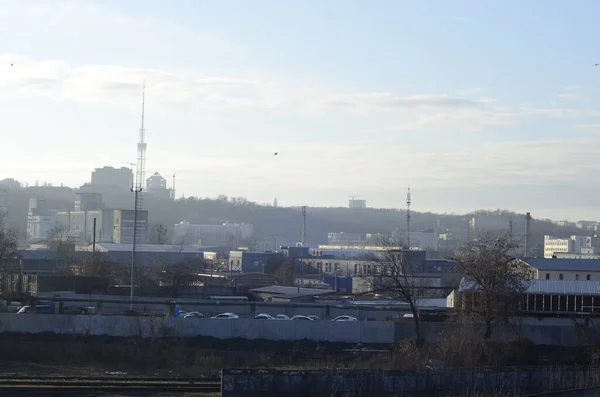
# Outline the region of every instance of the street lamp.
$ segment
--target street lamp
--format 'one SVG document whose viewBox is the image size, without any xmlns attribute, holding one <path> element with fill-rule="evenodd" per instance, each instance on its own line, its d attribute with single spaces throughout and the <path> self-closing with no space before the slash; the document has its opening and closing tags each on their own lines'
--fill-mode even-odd
<svg viewBox="0 0 600 397">
<path fill-rule="evenodd" d="M 134 281 L 135 263 L 136 245 L 137 235 L 138 197 L 139 193 L 142 192 L 142 187 L 134 188 L 129 189 L 134 193 L 134 209 L 133 232 L 132 254 L 131 263 L 130 286 L 130 309 L 132 309 L 134 293 Z"/>
</svg>

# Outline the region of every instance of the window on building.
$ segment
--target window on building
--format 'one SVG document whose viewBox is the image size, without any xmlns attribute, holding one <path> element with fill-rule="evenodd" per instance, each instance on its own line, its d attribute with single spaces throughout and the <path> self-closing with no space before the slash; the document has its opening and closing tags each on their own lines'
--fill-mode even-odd
<svg viewBox="0 0 600 397">
<path fill-rule="evenodd" d="M 590 281 L 591 280 L 591 276 L 589 273 L 586 277 L 586 280 Z"/>
<path fill-rule="evenodd" d="M 579 280 L 580 278 L 579 274 L 576 274 L 575 276 L 575 280 Z"/>
<path fill-rule="evenodd" d="M 564 278 L 562 273 L 560 274 L 559 275 L 559 280 L 563 280 L 563 278 Z"/>
<path fill-rule="evenodd" d="M 545 276 L 546 280 L 548 280 L 550 279 L 550 274 L 548 273 L 546 273 L 546 278 Z"/>
</svg>

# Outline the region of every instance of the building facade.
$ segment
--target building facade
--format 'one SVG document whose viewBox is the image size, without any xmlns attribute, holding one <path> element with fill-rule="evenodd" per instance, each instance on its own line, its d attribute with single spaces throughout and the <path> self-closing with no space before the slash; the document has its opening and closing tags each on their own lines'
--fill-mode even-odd
<svg viewBox="0 0 600 397">
<path fill-rule="evenodd" d="M 350 199 L 349 202 L 349 208 L 352 209 L 362 208 L 366 208 L 367 206 L 366 200 L 352 199 Z"/>
<path fill-rule="evenodd" d="M 34 243 L 44 241 L 50 237 L 51 232 L 55 226 L 55 217 L 57 212 L 56 208 L 57 204 L 52 202 L 36 198 L 30 198 L 29 200 L 27 220 L 27 237 L 28 243 Z"/>
<path fill-rule="evenodd" d="M 410 248 L 413 249 L 421 250 L 438 251 L 438 247 L 439 237 L 437 232 L 434 229 L 422 231 L 411 231 L 410 235 L 404 230 L 397 229 L 392 235 L 392 238 L 398 243 L 407 244 L 409 237 L 410 239 Z"/>
<path fill-rule="evenodd" d="M 567 238 L 561 238 L 548 235 L 544 235 L 544 258 L 552 258 L 555 253 L 574 253 L 576 254 L 587 253 L 586 249 L 592 248 L 592 237 L 588 236 L 579 236 L 573 235 Z"/>
<path fill-rule="evenodd" d="M 119 190 L 128 191 L 133 187 L 133 170 L 125 167 L 117 168 L 106 166 L 102 168 L 96 168 L 91 175 L 91 185 L 95 186 L 112 187 L 118 188 Z"/>
<path fill-rule="evenodd" d="M 253 225 L 242 223 L 225 223 L 221 225 L 197 224 L 192 224 L 187 221 L 183 221 L 178 224 L 175 224 L 173 230 L 173 244 L 178 244 L 208 246 L 226 246 L 235 247 L 243 243 L 253 240 Z"/>
</svg>

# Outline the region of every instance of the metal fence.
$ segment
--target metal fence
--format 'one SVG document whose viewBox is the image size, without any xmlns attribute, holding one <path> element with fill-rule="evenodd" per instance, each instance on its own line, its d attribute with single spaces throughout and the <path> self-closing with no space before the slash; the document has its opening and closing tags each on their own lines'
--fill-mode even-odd
<svg viewBox="0 0 600 397">
<path fill-rule="evenodd" d="M 293 397 L 315 396 L 340 397 L 394 397 L 411 395 L 452 396 L 481 395 L 492 392 L 515 396 L 564 390 L 580 389 L 600 386 L 600 368 L 554 367 L 510 367 L 499 369 L 401 371 L 293 371 L 230 369 L 223 370 L 222 383 L 222 397 L 280 396 Z"/>
</svg>

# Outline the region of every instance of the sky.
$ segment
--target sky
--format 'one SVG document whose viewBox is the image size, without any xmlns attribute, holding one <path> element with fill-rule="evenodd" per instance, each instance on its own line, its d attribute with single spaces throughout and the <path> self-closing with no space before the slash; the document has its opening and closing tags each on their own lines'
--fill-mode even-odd
<svg viewBox="0 0 600 397">
<path fill-rule="evenodd" d="M 146 82 L 147 177 L 158 170 L 170 182 L 175 172 L 177 196 L 215 197 L 223 194 L 283 205 L 346 206 L 349 196 L 365 199 L 371 207 L 404 208 L 407 188 L 412 188 L 412 210 L 453 213 L 499 208 L 531 213 L 534 218 L 600 220 L 598 177 L 600 173 L 600 73 L 599 26 L 600 2 L 593 0 L 503 0 L 379 0 L 370 2 L 355 0 L 229 0 L 213 1 L 191 0 L 55 0 L 0 0 L 0 178 L 13 177 L 24 183 L 46 182 L 76 187 L 89 181 L 92 169 L 108 165 L 119 167 L 135 162 L 140 123 L 142 81 Z"/>
</svg>

